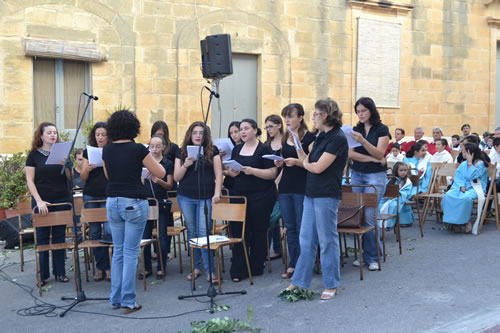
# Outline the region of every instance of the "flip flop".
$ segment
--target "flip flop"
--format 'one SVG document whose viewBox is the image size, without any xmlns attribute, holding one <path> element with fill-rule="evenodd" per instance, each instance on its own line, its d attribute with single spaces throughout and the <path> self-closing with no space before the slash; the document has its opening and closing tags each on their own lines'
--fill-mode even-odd
<svg viewBox="0 0 500 333">
<path fill-rule="evenodd" d="M 322 299 L 320 300 L 329 300 L 333 298 L 337 295 L 337 290 L 334 292 L 323 291 L 320 298 Z"/>
<path fill-rule="evenodd" d="M 70 279 L 66 276 L 55 276 L 55 280 L 62 283 L 66 283 L 70 281 Z"/>
<path fill-rule="evenodd" d="M 142 305 L 138 304 L 136 304 L 134 308 L 124 307 L 122 310 L 124 314 L 128 314 L 138 311 L 142 308 Z"/>
<path fill-rule="evenodd" d="M 287 271 L 281 275 L 281 278 L 284 279 L 291 279 L 293 276 L 294 271 L 291 272 Z"/>
<path fill-rule="evenodd" d="M 194 276 L 194 280 L 195 280 L 199 277 L 201 276 L 201 272 L 195 272 L 193 277 L 193 273 L 189 273 L 186 277 L 187 280 L 192 281 Z"/>
</svg>

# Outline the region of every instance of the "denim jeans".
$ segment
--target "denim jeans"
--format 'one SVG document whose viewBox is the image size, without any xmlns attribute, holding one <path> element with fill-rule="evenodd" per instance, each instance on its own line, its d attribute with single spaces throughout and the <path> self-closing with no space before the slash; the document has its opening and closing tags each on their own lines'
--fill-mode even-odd
<svg viewBox="0 0 500 333">
<path fill-rule="evenodd" d="M 377 189 L 377 207 L 380 202 L 385 192 L 387 177 L 386 172 L 372 173 L 362 173 L 353 170 L 351 176 L 351 185 L 374 185 Z M 380 255 L 383 256 L 381 241 L 376 239 L 376 232 L 373 230 L 363 235 L 363 259 L 366 264 L 377 263 L 377 240 L 379 243 Z M 365 208 L 365 225 L 372 226 L 376 226 L 375 219 L 375 208 Z M 374 189 L 370 187 L 353 187 L 353 192 L 360 193 L 374 193 Z"/>
<path fill-rule="evenodd" d="M 44 245 L 48 244 L 52 235 L 52 243 L 65 243 L 65 237 L 66 225 L 59 225 L 61 226 L 45 227 L 37 227 L 37 245 Z M 52 257 L 53 272 L 53 276 L 66 276 L 65 269 L 65 250 L 52 250 L 53 258 Z M 41 280 L 46 280 L 50 277 L 49 264 L 49 251 L 39 253 L 40 269 Z M 62 206 L 48 207 L 49 212 L 68 210 L 70 209 L 70 205 L 60 205 Z M 60 203 L 71 203 L 71 197 L 59 200 L 50 200 L 51 204 Z M 32 208 L 36 207 L 36 201 L 32 197 Z"/>
<path fill-rule="evenodd" d="M 189 198 L 178 194 L 177 197 L 178 202 L 183 215 L 187 230 L 188 239 L 203 237 L 206 237 L 207 233 L 205 220 L 204 207 L 204 202 L 206 201 L 208 209 L 208 232 L 210 235 L 212 227 L 211 212 L 212 212 L 211 199 L 201 200 Z M 208 276 L 209 268 L 209 259 L 211 262 L 212 269 L 214 272 L 213 257 L 213 252 L 212 250 L 209 256 L 207 249 L 193 249 L 192 253 L 194 261 L 194 269 L 201 270 L 201 258 L 203 255 L 203 261 L 205 269 L 205 272 Z"/>
<path fill-rule="evenodd" d="M 303 288 L 309 288 L 314 267 L 318 244 L 320 248 L 320 257 L 324 289 L 330 289 L 337 288 L 340 284 L 340 251 L 338 234 L 337 229 L 337 216 L 340 200 L 328 197 L 314 198 L 305 196 L 303 206 L 303 213 L 299 239 L 301 251 L 293 274 L 292 283 L 297 286 Z"/>
<path fill-rule="evenodd" d="M 303 210 L 304 194 L 279 194 L 279 200 L 282 219 L 287 230 L 287 242 L 289 255 L 288 262 L 288 268 L 295 268 L 300 252 L 299 234 L 300 233 Z"/>
<path fill-rule="evenodd" d="M 168 253 L 168 249 L 170 246 L 170 242 L 167 236 L 167 228 L 170 224 L 169 222 L 170 216 L 170 212 L 163 210 L 159 210 L 158 232 L 158 236 L 160 244 L 161 253 L 163 264 L 164 269 L 166 270 L 166 266 Z M 150 244 L 144 248 L 145 270 L 148 272 L 152 272 L 151 248 Z M 143 239 L 151 239 L 154 225 L 154 221 L 148 220 L 145 228 L 143 234 Z M 160 258 L 158 255 L 157 266 L 157 272 L 161 272 L 161 265 Z"/>
<path fill-rule="evenodd" d="M 104 271 L 110 269 L 108 251 L 108 247 L 98 247 L 93 249 L 97 269 Z M 90 232 L 90 236 L 91 240 L 99 240 L 105 235 L 111 235 L 111 229 L 109 223 L 105 222 L 101 223 L 89 223 Z M 84 194 L 83 196 L 84 208 L 106 208 L 106 202 L 100 203 L 87 203 L 88 201 L 99 200 L 106 200 L 106 197 L 96 197 Z"/>
<path fill-rule="evenodd" d="M 111 227 L 114 247 L 111 275 L 111 285 L 110 304 L 121 304 L 122 307 L 134 308 L 136 303 L 136 276 L 138 257 L 141 238 L 146 224 L 149 206 L 147 200 L 121 197 L 108 197 L 106 206 L 108 221 Z"/>
</svg>

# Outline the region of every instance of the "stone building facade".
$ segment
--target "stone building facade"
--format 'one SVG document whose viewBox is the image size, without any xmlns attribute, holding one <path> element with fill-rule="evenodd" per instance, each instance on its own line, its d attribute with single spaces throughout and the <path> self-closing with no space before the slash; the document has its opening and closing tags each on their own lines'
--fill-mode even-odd
<svg viewBox="0 0 500 333">
<path fill-rule="evenodd" d="M 222 33 L 231 34 L 233 52 L 256 55 L 258 60 L 257 121 L 262 125 L 266 115 L 280 112 L 281 108 L 291 102 L 303 103 L 309 122 L 315 100 L 328 96 L 338 101 L 347 124 L 355 122 L 352 111 L 356 98 L 359 77 L 358 26 L 361 19 L 392 23 L 400 26 L 401 34 L 397 72 L 397 105 L 379 107 L 384 122 L 392 128 L 403 127 L 409 132 L 417 125 L 424 126 L 427 135 L 436 126 L 443 127 L 446 136 L 458 133 L 462 123 L 470 123 L 473 131 L 481 133 L 494 128 L 500 120 L 496 113 L 496 75 L 497 43 L 500 38 L 500 0 L 407 0 L 384 1 L 366 0 L 87 0 L 0 0 L 0 153 L 14 153 L 28 148 L 37 119 L 35 101 L 36 88 L 35 61 L 46 57 L 81 61 L 87 64 L 86 85 L 100 100 L 93 105 L 92 121 L 104 120 L 119 104 L 135 110 L 144 128 L 139 141 L 147 141 L 151 124 L 158 119 L 165 120 L 171 128 L 171 138 L 178 143 L 191 122 L 200 119 L 200 87 L 206 82 L 201 76 L 199 40 L 208 35 Z M 28 47 L 39 42 L 36 58 Z M 380 46 L 387 42 L 381 34 Z M 76 112 L 68 107 L 64 112 Z"/>
</svg>

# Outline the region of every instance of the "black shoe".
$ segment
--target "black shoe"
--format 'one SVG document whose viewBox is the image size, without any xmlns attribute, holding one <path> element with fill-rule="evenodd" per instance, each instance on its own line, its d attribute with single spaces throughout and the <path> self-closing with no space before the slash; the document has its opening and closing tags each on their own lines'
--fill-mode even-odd
<svg viewBox="0 0 500 333">
<path fill-rule="evenodd" d="M 146 272 L 146 273 L 145 277 L 147 278 L 149 277 L 154 273 L 150 272 Z M 141 272 L 138 277 L 140 279 L 138 280 L 143 280 L 144 278 L 144 276 Z"/>
</svg>

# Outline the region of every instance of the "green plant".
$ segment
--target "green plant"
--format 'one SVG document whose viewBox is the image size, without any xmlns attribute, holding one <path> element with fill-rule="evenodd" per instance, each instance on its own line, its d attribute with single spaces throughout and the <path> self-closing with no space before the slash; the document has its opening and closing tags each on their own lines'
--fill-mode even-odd
<svg viewBox="0 0 500 333">
<path fill-rule="evenodd" d="M 253 320 L 253 315 L 254 309 L 251 304 L 247 309 L 247 322 L 237 319 L 232 320 L 228 317 L 220 318 L 214 318 L 208 321 L 195 321 L 191 322 L 192 329 L 187 332 L 196 333 L 221 333 L 241 331 L 254 332 L 259 332 L 263 330 L 259 328 L 253 328 L 251 324 Z M 226 307 L 218 307 L 218 311 L 226 311 Z"/>
<path fill-rule="evenodd" d="M 282 301 L 293 302 L 297 302 L 300 300 L 312 300 L 317 294 L 315 292 L 300 288 L 295 288 L 297 289 L 291 290 L 286 289 L 280 292 L 278 296 Z"/>
<path fill-rule="evenodd" d="M 10 156 L 0 156 L 0 208 L 11 208 L 15 207 L 18 201 L 19 197 L 27 193 L 28 191 L 24 169 L 27 155 L 21 152 Z"/>
</svg>

